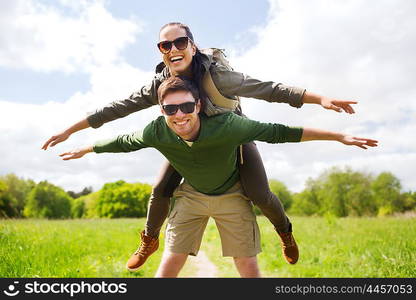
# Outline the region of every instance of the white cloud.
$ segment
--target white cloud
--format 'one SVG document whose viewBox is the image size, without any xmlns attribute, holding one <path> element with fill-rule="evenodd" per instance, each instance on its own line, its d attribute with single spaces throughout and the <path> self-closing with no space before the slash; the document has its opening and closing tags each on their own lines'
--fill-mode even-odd
<svg viewBox="0 0 416 300">
<path fill-rule="evenodd" d="M 331 129 L 380 140 L 380 148 L 363 151 L 329 143 L 315 142 L 287 147 L 260 145 L 268 174 L 287 183 L 292 190 L 302 189 L 305 178 L 317 176 L 324 169 L 332 165 L 347 165 L 372 171 L 391 170 L 400 178 L 406 188 L 416 188 L 415 179 L 411 171 L 416 145 L 413 132 L 416 125 L 416 89 L 412 81 L 416 76 L 416 64 L 413 51 L 416 47 L 416 20 L 413 16 L 416 8 L 414 1 L 380 1 L 375 5 L 362 0 L 344 1 L 322 0 L 308 1 L 270 0 L 269 23 L 263 28 L 256 28 L 260 42 L 239 56 L 235 50 L 230 60 L 236 68 L 256 78 L 304 87 L 309 91 L 328 96 L 359 101 L 355 115 L 337 114 L 312 105 L 305 105 L 298 110 L 279 104 L 268 104 L 244 98 L 243 109 L 251 118 L 270 122 L 275 121 L 286 124 Z M 275 157 L 273 152 L 284 153 L 290 148 L 289 155 Z"/>
<path fill-rule="evenodd" d="M 67 100 L 60 102 L 50 102 L 40 105 L 17 103 L 10 101 L 0 101 L 0 170 L 1 174 L 12 172 L 18 175 L 38 181 L 48 180 L 67 189 L 78 190 L 90 185 L 97 189 L 105 182 L 122 179 L 130 181 L 153 182 L 163 158 L 155 151 L 145 150 L 146 155 L 119 155 L 114 165 L 109 164 L 110 155 L 92 155 L 81 160 L 64 162 L 57 155 L 75 147 L 91 143 L 102 138 L 108 138 L 120 133 L 129 132 L 144 126 L 158 114 L 157 109 L 153 108 L 102 127 L 98 130 L 89 129 L 75 134 L 67 141 L 45 152 L 39 148 L 51 136 L 84 117 L 87 113 L 114 100 L 128 97 L 134 90 L 150 81 L 154 74 L 136 69 L 124 61 L 121 52 L 126 45 L 134 40 L 139 28 L 138 25 L 128 20 L 116 20 L 99 1 L 61 1 L 72 9 L 75 16 L 69 17 L 67 11 L 59 11 L 56 7 L 46 6 L 33 2 L 24 1 L 9 2 L 6 8 L 2 2 L 1 34 L 0 65 L 15 68 L 27 68 L 37 71 L 70 71 L 80 69 L 90 75 L 90 90 L 84 93 L 76 92 Z"/>
<path fill-rule="evenodd" d="M 102 1 L 60 1 L 66 9 L 60 9 L 33 1 L 18 0 L 16 1 L 2 1 L 1 5 L 0 32 L 0 66 L 11 68 L 27 68 L 37 71 L 61 71 L 65 72 L 86 71 L 92 67 L 119 62 L 123 60 L 119 51 L 135 40 L 135 35 L 142 30 L 142 25 L 136 21 L 116 19 L 104 7 Z"/>
</svg>

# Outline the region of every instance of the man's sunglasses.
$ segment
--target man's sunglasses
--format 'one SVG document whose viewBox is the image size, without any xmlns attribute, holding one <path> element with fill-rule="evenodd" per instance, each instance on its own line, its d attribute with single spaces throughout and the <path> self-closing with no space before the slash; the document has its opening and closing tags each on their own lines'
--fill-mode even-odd
<svg viewBox="0 0 416 300">
<path fill-rule="evenodd" d="M 172 45 L 173 43 L 178 50 L 183 50 L 187 48 L 188 44 L 189 38 L 185 36 L 186 37 L 180 37 L 172 41 L 163 41 L 158 43 L 157 45 L 161 53 L 166 54 L 170 52 L 172 48 Z"/>
<path fill-rule="evenodd" d="M 185 114 L 193 113 L 195 109 L 196 103 L 197 102 L 185 102 L 185 103 L 178 104 L 180 105 L 174 104 L 162 105 L 162 109 L 164 110 L 165 114 L 170 116 L 176 114 L 179 108 Z"/>
</svg>

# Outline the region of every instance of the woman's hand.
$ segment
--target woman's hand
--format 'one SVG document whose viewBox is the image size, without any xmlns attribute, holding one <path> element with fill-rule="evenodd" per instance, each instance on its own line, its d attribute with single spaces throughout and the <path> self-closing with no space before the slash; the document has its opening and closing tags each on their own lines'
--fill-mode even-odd
<svg viewBox="0 0 416 300">
<path fill-rule="evenodd" d="M 55 135 L 48 139 L 42 147 L 41 149 L 46 150 L 47 150 L 48 147 L 52 147 L 59 143 L 60 143 L 68 139 L 71 134 L 76 132 L 87 128 L 91 126 L 89 124 L 87 120 L 88 119 L 82 119 L 65 130 Z"/>
<path fill-rule="evenodd" d="M 322 107 L 339 112 L 345 111 L 347 113 L 351 114 L 356 113 L 350 104 L 355 104 L 359 103 L 355 101 L 339 100 L 326 97 L 322 97 L 320 103 Z"/>
<path fill-rule="evenodd" d="M 68 139 L 71 134 L 66 131 L 64 131 L 62 132 L 57 134 L 48 139 L 42 147 L 41 149 L 46 150 L 49 146 L 52 147 L 59 143 L 64 141 Z"/>
<path fill-rule="evenodd" d="M 354 109 L 352 108 L 351 104 L 356 104 L 359 102 L 355 101 L 341 100 L 327 97 L 306 91 L 304 94 L 302 99 L 303 103 L 309 103 L 318 104 L 327 109 L 333 110 L 339 112 L 345 111 L 347 113 L 351 114 L 355 113 Z"/>
</svg>

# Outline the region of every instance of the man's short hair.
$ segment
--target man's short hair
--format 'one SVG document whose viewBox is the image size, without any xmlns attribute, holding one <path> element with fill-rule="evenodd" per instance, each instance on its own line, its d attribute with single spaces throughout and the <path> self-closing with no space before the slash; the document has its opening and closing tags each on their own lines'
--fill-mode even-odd
<svg viewBox="0 0 416 300">
<path fill-rule="evenodd" d="M 158 91 L 158 99 L 160 104 L 163 104 L 163 99 L 169 94 L 178 91 L 183 91 L 190 92 L 195 100 L 196 103 L 198 101 L 200 97 L 199 92 L 195 85 L 194 86 L 193 82 L 188 79 L 184 78 L 180 76 L 172 76 L 167 79 L 159 86 Z"/>
</svg>

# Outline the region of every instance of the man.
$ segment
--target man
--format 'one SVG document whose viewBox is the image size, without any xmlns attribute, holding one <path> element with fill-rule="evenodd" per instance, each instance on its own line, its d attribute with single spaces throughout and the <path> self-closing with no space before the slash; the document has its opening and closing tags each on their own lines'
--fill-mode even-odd
<svg viewBox="0 0 416 300">
<path fill-rule="evenodd" d="M 165 251 L 156 277 L 176 277 L 186 261 L 188 254 L 197 255 L 209 216 L 215 219 L 221 237 L 223 256 L 232 256 L 237 269 L 242 277 L 260 277 L 256 256 L 261 251 L 258 226 L 249 201 L 244 195 L 239 182 L 238 170 L 236 166 L 237 156 L 237 146 L 255 140 L 273 143 L 296 142 L 312 140 L 333 140 L 363 148 L 377 146 L 377 141 L 349 136 L 344 134 L 308 128 L 297 128 L 276 124 L 267 124 L 254 121 L 239 116 L 233 113 L 228 113 L 208 118 L 204 114 L 199 115 L 201 108 L 198 91 L 189 81 L 176 77 L 172 77 L 162 83 L 157 92 L 163 116 L 150 123 L 143 131 L 118 136 L 114 139 L 98 142 L 94 145 L 61 154 L 64 160 L 79 158 L 90 152 L 129 152 L 148 147 L 154 147 L 164 155 L 185 180 L 175 192 L 176 202 L 170 214 L 166 230 Z"/>
</svg>

